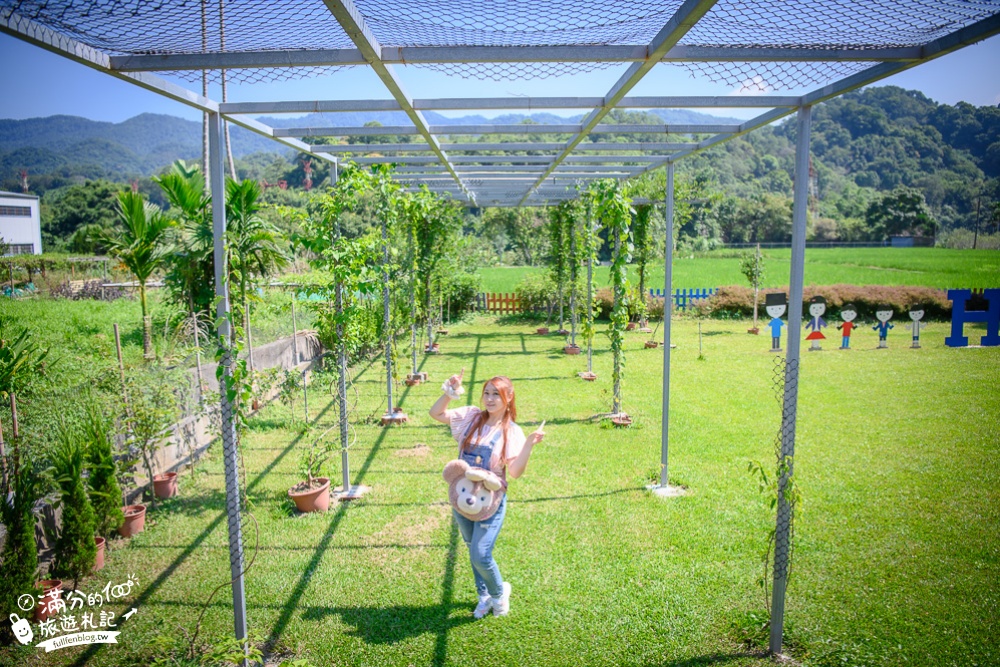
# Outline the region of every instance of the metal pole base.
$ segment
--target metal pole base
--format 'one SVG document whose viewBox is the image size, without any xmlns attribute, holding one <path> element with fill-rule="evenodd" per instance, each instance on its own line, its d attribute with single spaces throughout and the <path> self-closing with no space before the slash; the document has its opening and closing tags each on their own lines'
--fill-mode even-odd
<svg viewBox="0 0 1000 667">
<path fill-rule="evenodd" d="M 687 490 L 686 487 L 671 485 L 650 484 L 645 486 L 646 489 L 655 495 L 662 498 L 668 498 L 679 497 L 685 495 Z"/>
<path fill-rule="evenodd" d="M 360 485 L 351 485 L 345 493 L 342 487 L 337 487 L 334 491 L 334 497 L 339 501 L 344 501 L 358 499 L 371 490 L 371 487 Z"/>
</svg>

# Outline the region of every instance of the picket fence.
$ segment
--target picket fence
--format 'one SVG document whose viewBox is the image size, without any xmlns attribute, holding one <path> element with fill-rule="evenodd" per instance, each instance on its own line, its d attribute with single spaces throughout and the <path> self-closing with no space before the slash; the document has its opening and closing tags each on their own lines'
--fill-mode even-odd
<svg viewBox="0 0 1000 667">
<path fill-rule="evenodd" d="M 717 288 L 697 288 L 693 289 L 675 289 L 672 297 L 676 308 L 681 310 L 685 310 L 689 302 L 708 298 L 717 292 Z M 648 291 L 651 297 L 662 299 L 664 294 L 662 289 L 653 290 L 652 288 Z"/>
</svg>

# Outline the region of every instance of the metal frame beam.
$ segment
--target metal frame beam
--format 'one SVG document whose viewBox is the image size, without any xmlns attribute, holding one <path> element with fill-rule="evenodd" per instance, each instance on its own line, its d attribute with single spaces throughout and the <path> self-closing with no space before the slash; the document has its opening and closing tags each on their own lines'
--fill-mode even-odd
<svg viewBox="0 0 1000 667">
<path fill-rule="evenodd" d="M 923 57 L 919 47 L 844 48 L 774 47 L 751 47 L 675 45 L 658 53 L 649 45 L 554 45 L 550 46 L 465 46 L 381 47 L 376 55 L 379 61 L 388 65 L 469 63 L 546 62 L 644 62 L 656 58 L 656 62 L 734 62 L 757 61 L 792 62 L 824 61 L 916 61 Z M 339 67 L 371 64 L 364 48 L 332 49 L 268 50 L 170 54 L 138 54 L 111 56 L 110 69 L 121 72 L 314 67 Z"/>
<path fill-rule="evenodd" d="M 392 96 L 409 118 L 440 161 L 444 164 L 460 186 L 465 186 L 448 161 L 448 157 L 429 130 L 429 126 L 421 112 L 413 108 L 411 100 L 406 93 L 391 67 L 382 61 L 382 47 L 367 26 L 364 18 L 352 0 L 323 0 L 332 14 L 361 52 L 362 56 L 386 87 Z"/>
<path fill-rule="evenodd" d="M 553 170 L 589 133 L 599 127 L 599 123 L 612 109 L 653 67 L 714 5 L 716 0 L 686 0 L 675 13 L 668 23 L 659 31 L 647 48 L 649 56 L 646 60 L 632 64 L 613 86 L 605 98 L 605 104 L 596 108 L 587 116 L 579 133 L 568 143 L 566 148 L 555 158 L 550 166 L 549 171 Z"/>
<path fill-rule="evenodd" d="M 584 124 L 549 124 L 437 125 L 424 128 L 410 126 L 344 127 L 331 126 L 319 127 L 278 128 L 274 130 L 274 137 L 333 137 L 356 136 L 423 135 L 430 137 L 434 135 L 525 134 L 580 133 L 564 146 L 564 151 L 570 151 L 588 134 L 664 133 L 668 134 L 717 133 L 737 132 L 740 125 L 722 124 L 601 124 L 593 122 Z M 611 107 L 603 108 L 602 118 L 610 111 Z M 433 144 L 439 149 L 449 144 Z"/>
</svg>

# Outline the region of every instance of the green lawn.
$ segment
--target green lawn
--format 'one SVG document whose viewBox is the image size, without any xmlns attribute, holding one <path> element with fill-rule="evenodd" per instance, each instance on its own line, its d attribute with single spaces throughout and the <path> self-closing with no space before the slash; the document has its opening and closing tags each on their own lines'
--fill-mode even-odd
<svg viewBox="0 0 1000 667">
<path fill-rule="evenodd" d="M 805 281 L 807 285 L 825 285 L 838 284 L 923 286 L 940 288 L 973 287 L 979 288 L 1000 287 L 1000 252 L 992 250 L 954 250 L 934 248 L 811 248 L 806 251 Z M 708 288 L 726 285 L 741 285 L 747 282 L 739 271 L 740 260 L 734 251 L 722 251 L 703 255 L 674 257 L 673 282 L 675 288 Z M 513 292 L 526 273 L 545 271 L 542 267 L 502 267 L 479 269 L 485 292 Z M 764 287 L 787 287 L 790 267 L 790 249 L 785 249 L 763 249 L 765 272 Z M 647 280 L 653 289 L 663 289 L 663 259 L 652 262 Z M 608 285 L 608 268 L 595 267 L 595 284 L 602 286 Z M 630 280 L 637 283 L 637 274 L 632 266 Z"/>
<path fill-rule="evenodd" d="M 774 397 L 769 338 L 746 336 L 744 322 L 704 322 L 704 360 L 698 360 L 697 322 L 681 319 L 674 327 L 670 478 L 688 487 L 687 496 L 663 501 L 642 488 L 659 473 L 661 351 L 642 349 L 643 334 L 628 334 L 625 407 L 637 421 L 627 432 L 605 428 L 591 417 L 610 409 L 610 353 L 595 354 L 598 383 L 584 383 L 574 376 L 586 359 L 562 355 L 560 338 L 532 336 L 530 325 L 498 325 L 481 318 L 441 339 L 442 354 L 421 359 L 431 383 L 398 392 L 411 423 L 387 431 L 363 420 L 384 410 L 379 362 L 357 369 L 356 443 L 350 450 L 352 480 L 373 488 L 366 497 L 321 515 L 292 516 L 285 493 L 300 477 L 298 462 L 307 440 L 290 427 L 287 408 L 273 404 L 253 418 L 245 443 L 246 482 L 261 541 L 246 579 L 249 624 L 279 652 L 293 652 L 316 665 L 585 665 L 760 666 L 774 664 L 736 642 L 730 625 L 747 611 L 764 607 L 755 581 L 772 514 L 746 469 L 750 459 L 771 463 L 780 407 Z M 999 662 L 996 619 L 1000 617 L 1000 400 L 1000 349 L 945 349 L 946 324 L 931 323 L 924 334 L 924 350 L 907 349 L 903 335 L 890 335 L 890 350 L 874 350 L 875 334 L 862 329 L 852 351 L 803 354 L 795 473 L 804 499 L 798 519 L 787 611 L 791 652 L 807 665 L 987 665 Z M 114 610 L 138 609 L 115 645 L 98 649 L 0 653 L 22 665 L 132 665 L 162 654 L 149 643 L 160 634 L 178 639 L 190 631 L 210 591 L 229 579 L 222 463 L 217 444 L 210 458 L 180 480 L 181 494 L 149 518 L 144 534 L 111 544 L 106 570 L 81 584 L 87 592 L 133 572 L 141 582 L 135 596 Z M 504 575 L 513 585 L 511 616 L 473 621 L 474 592 L 467 552 L 450 517 L 441 468 L 455 453 L 447 429 L 426 416 L 443 379 L 463 366 L 472 397 L 492 374 L 508 374 L 516 386 L 520 423 L 527 429 L 547 418 L 547 440 L 537 447 L 524 477 L 512 481 L 507 519 L 495 553 Z M 232 632 L 230 590 L 224 587 L 205 616 L 200 639 L 214 642 Z M 310 400 L 314 435 L 337 421 L 329 394 L 314 386 Z M 245 522 L 249 556 L 254 555 L 254 523 Z M 338 454 L 327 472 L 337 481 L 341 473 Z"/>
</svg>

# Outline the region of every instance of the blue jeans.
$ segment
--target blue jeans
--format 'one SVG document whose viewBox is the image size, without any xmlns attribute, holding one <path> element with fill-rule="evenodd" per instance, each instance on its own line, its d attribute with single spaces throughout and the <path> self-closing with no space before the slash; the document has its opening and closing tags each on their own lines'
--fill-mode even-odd
<svg viewBox="0 0 1000 667">
<path fill-rule="evenodd" d="M 492 552 L 504 520 L 506 508 L 506 494 L 494 515 L 485 521 L 473 521 L 463 516 L 453 509 L 453 513 L 464 541 L 468 547 L 477 591 L 481 597 L 488 594 L 493 597 L 499 599 L 503 591 L 503 581 L 497 564 L 493 558 Z"/>
</svg>

